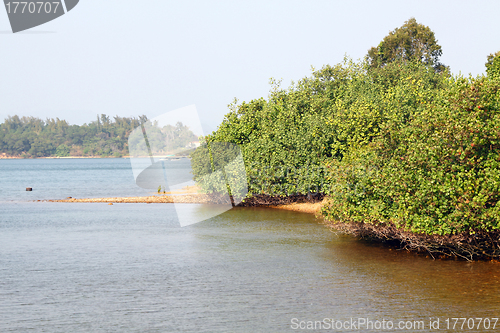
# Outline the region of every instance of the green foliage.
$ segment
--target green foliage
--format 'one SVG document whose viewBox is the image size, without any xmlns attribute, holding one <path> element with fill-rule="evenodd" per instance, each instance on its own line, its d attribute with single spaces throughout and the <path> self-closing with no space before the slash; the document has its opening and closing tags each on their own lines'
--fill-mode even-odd
<svg viewBox="0 0 500 333">
<path fill-rule="evenodd" d="M 382 67 L 393 61 L 399 60 L 402 61 L 419 61 L 429 66 L 433 66 L 436 70 L 442 70 L 446 67 L 439 62 L 439 58 L 442 54 L 441 46 L 437 44 L 437 41 L 431 29 L 427 26 L 418 23 L 414 17 L 405 22 L 403 26 L 392 31 L 382 41 L 377 47 L 373 47 L 368 51 L 368 55 L 370 66 L 374 68 Z"/>
<path fill-rule="evenodd" d="M 192 142 L 196 142 L 199 140 L 194 133 L 190 130 L 188 126 L 184 125 L 180 122 L 177 122 L 175 126 L 167 125 L 162 127 L 156 122 L 152 123 L 148 121 L 142 124 L 142 130 L 144 130 L 146 134 L 149 150 L 144 144 L 144 135 L 142 131 L 138 130 L 132 133 L 129 137 L 130 152 L 137 154 L 142 154 L 146 156 L 150 153 L 154 155 L 163 154 L 175 154 L 179 153 L 184 154 L 186 153 L 186 148 L 190 148 Z"/>
<path fill-rule="evenodd" d="M 245 197 L 247 193 L 247 182 L 244 164 L 240 147 L 234 144 L 226 142 L 213 142 L 209 143 L 204 143 L 191 153 L 191 163 L 194 175 L 194 179 L 201 188 L 203 192 L 208 193 L 229 194 L 239 201 Z"/>
<path fill-rule="evenodd" d="M 66 145 L 64 144 L 60 144 L 56 149 L 56 156 L 61 157 L 66 157 L 70 155 L 70 148 Z"/>
<path fill-rule="evenodd" d="M 488 77 L 493 78 L 500 78 L 500 51 L 499 51 L 494 54 L 492 54 L 488 55 L 487 59 L 487 63 L 485 65 L 487 69 L 486 70 Z"/>
<path fill-rule="evenodd" d="M 500 229 L 500 209 L 497 205 L 500 195 L 500 82 L 486 77 L 470 78 L 452 77 L 446 72 L 437 72 L 434 67 L 421 61 L 395 60 L 375 69 L 365 62 L 355 63 L 347 59 L 340 65 L 323 67 L 287 89 L 282 89 L 275 80 L 268 98 L 233 104 L 218 130 L 205 138 L 208 144 L 227 142 L 241 146 L 251 195 L 262 194 L 281 196 L 319 192 L 327 195 L 329 199 L 322 211 L 326 218 L 340 222 L 359 222 L 392 226 L 417 233 L 448 235 L 464 232 L 471 233 Z M 194 152 L 192 161 L 195 175 L 201 176 L 213 171 L 213 161 L 209 159 L 209 145 Z M 208 192 L 216 190 L 213 186 L 204 188 Z M 204 163 L 198 158 L 205 153 Z"/>
<path fill-rule="evenodd" d="M 226 142 L 240 145 L 244 156 L 250 194 L 266 194 L 278 196 L 328 192 L 330 185 L 326 166 L 333 160 L 341 160 L 350 149 L 367 145 L 389 128 L 397 129 L 406 123 L 434 97 L 433 91 L 442 85 L 443 76 L 435 73 L 433 69 L 420 63 L 408 63 L 394 62 L 374 71 L 369 71 L 366 63 L 355 63 L 346 58 L 343 64 L 324 67 L 286 90 L 282 89 L 278 82 L 272 81 L 273 85 L 268 100 L 261 99 L 230 105 L 230 110 L 218 130 L 205 138 L 207 143 Z M 194 157 L 194 174 L 204 174 L 209 165 L 198 162 Z"/>
<path fill-rule="evenodd" d="M 394 225 L 405 230 L 420 233 L 446 235 L 464 232 L 474 233 L 479 230 L 489 231 L 500 229 L 500 212 L 497 204 L 500 197 L 500 83 L 484 78 L 458 78 L 449 79 L 444 89 L 436 91 L 436 98 L 424 108 L 404 127 L 396 131 L 391 129 L 363 148 L 353 150 L 339 163 L 331 163 L 332 188 L 330 201 L 323 211 L 328 218 L 346 222 L 358 222 Z"/>
<path fill-rule="evenodd" d="M 21 117 L 16 116 L 8 117 L 0 126 L 0 152 L 13 156 L 35 157 L 58 156 L 120 156 L 128 154 L 127 143 L 128 136 L 134 128 L 140 125 L 139 120 L 135 118 L 114 117 L 114 122 L 107 115 L 102 115 L 93 122 L 81 126 L 68 124 L 65 120 L 53 119 L 42 120 L 34 117 Z"/>
</svg>

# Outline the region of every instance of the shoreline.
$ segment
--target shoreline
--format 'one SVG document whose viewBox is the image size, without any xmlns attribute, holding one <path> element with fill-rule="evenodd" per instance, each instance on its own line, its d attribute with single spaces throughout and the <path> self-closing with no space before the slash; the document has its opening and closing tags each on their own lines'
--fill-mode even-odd
<svg viewBox="0 0 500 333">
<path fill-rule="evenodd" d="M 130 158 L 130 156 L 122 156 L 118 157 L 112 156 L 104 156 L 106 157 L 98 156 L 73 156 L 59 157 L 55 156 L 39 157 L 26 157 L 14 156 L 16 157 L 10 156 L 1 156 L 0 154 L 0 160 L 13 160 L 34 159 L 98 159 L 111 158 L 115 159 L 120 158 Z"/>
<path fill-rule="evenodd" d="M 45 202 L 76 203 L 145 203 L 149 204 L 154 203 L 197 203 L 201 204 L 210 203 L 215 203 L 210 196 L 203 194 L 185 194 L 183 195 L 157 195 L 134 197 L 118 197 L 96 198 L 70 198 L 55 200 L 42 200 Z"/>
<path fill-rule="evenodd" d="M 219 204 L 221 203 L 212 197 L 206 194 L 184 194 L 182 195 L 158 195 L 135 197 L 119 197 L 97 198 L 70 198 L 55 200 L 43 200 L 43 202 L 76 203 L 106 203 L 110 204 L 121 203 L 144 203 L 148 204 L 157 203 L 182 203 L 205 204 Z M 266 207 L 276 209 L 286 210 L 311 214 L 315 214 L 317 216 L 323 204 L 322 200 L 317 202 L 299 202 L 269 205 L 263 204 L 256 204 L 257 207 Z"/>
<path fill-rule="evenodd" d="M 313 214 L 314 214 L 317 218 L 319 214 L 322 206 L 323 206 L 323 202 L 321 201 L 322 202 L 310 203 L 300 203 L 284 204 L 280 205 L 264 206 L 264 205 L 261 207 L 267 207 L 277 209 L 287 210 L 292 211 Z"/>
<path fill-rule="evenodd" d="M 57 156 L 53 156 L 35 157 L 31 156 L 27 157 L 17 156 L 9 156 L 0 154 L 0 160 L 11 160 L 16 159 L 14 160 L 20 159 L 18 160 L 27 159 L 109 159 L 107 158 L 116 159 L 123 158 L 128 159 L 132 157 L 129 155 L 125 155 L 117 157 L 118 156 L 67 156 L 61 157 Z M 151 158 L 151 157 L 160 159 L 164 158 L 183 157 L 188 157 L 186 156 L 178 156 L 158 155 L 151 156 L 137 156 L 133 158 Z"/>
</svg>

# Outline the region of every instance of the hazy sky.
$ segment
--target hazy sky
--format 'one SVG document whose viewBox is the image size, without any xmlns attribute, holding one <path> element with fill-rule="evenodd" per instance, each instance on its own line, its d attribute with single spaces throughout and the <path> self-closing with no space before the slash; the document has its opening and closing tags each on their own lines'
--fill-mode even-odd
<svg viewBox="0 0 500 333">
<path fill-rule="evenodd" d="M 433 30 L 443 50 L 442 62 L 451 67 L 452 72 L 477 75 L 484 73 L 486 56 L 500 49 L 500 1 L 332 1 L 254 0 L 250 1 L 80 0 L 78 6 L 62 17 L 23 33 L 11 34 L 6 12 L 0 9 L 0 42 L 2 46 L 0 89 L 1 93 L 0 122 L 10 114 L 67 119 L 71 123 L 81 124 L 95 119 L 97 114 L 128 116 L 146 115 L 150 118 L 195 103 L 203 125 L 214 129 L 228 111 L 227 106 L 235 96 L 241 101 L 268 95 L 270 78 L 283 79 L 284 86 L 310 74 L 310 68 L 341 62 L 345 54 L 355 59 L 362 58 L 370 47 L 375 46 L 391 31 L 413 17 Z"/>
</svg>

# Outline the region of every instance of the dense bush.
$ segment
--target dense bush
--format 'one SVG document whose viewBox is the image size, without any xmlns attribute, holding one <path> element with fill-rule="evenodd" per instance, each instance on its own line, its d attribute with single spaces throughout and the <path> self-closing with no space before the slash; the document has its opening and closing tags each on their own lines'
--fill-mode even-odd
<svg viewBox="0 0 500 333">
<path fill-rule="evenodd" d="M 217 131 L 205 138 L 207 142 L 226 142 L 241 145 L 245 161 L 251 194 L 265 194 L 279 196 L 314 193 L 326 193 L 330 191 L 331 183 L 327 168 L 332 160 L 341 161 L 344 155 L 355 147 L 366 146 L 385 131 L 396 130 L 408 122 L 412 115 L 435 98 L 435 90 L 442 88 L 444 74 L 437 74 L 433 69 L 420 64 L 392 63 L 380 69 L 370 70 L 365 62 L 355 63 L 346 59 L 342 65 L 326 66 L 284 91 L 275 81 L 268 100 L 260 99 L 238 105 L 234 104 Z"/>
<path fill-rule="evenodd" d="M 331 164 L 333 186 L 329 202 L 323 211 L 328 218 L 338 221 L 394 225 L 399 228 L 419 233 L 448 235 L 466 232 L 472 234 L 479 230 L 488 231 L 500 229 L 500 214 L 497 205 L 500 194 L 500 108 L 500 81 L 486 78 L 458 78 L 449 78 L 445 89 L 437 92 L 436 98 L 416 114 L 407 125 L 398 130 L 387 129 L 374 141 L 360 149 L 354 149 L 340 162 Z"/>
<path fill-rule="evenodd" d="M 243 153 L 251 195 L 286 196 L 319 192 L 328 195 L 328 200 L 322 211 L 326 218 L 339 223 L 360 223 L 397 228 L 403 231 L 433 235 L 452 235 L 463 233 L 487 232 L 500 229 L 500 213 L 497 204 L 500 194 L 499 148 L 500 132 L 500 80 L 495 76 L 471 78 L 453 77 L 446 72 L 436 72 L 433 67 L 417 62 L 392 62 L 380 68 L 371 68 L 364 62 L 356 63 L 346 60 L 342 65 L 324 67 L 285 90 L 274 82 L 268 99 L 259 99 L 233 105 L 218 130 L 206 137 L 207 142 L 228 142 L 240 145 Z"/>
</svg>

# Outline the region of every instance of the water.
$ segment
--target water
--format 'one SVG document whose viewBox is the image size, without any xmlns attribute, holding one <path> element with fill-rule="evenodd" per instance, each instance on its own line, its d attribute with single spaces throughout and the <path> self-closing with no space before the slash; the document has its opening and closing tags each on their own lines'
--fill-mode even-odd
<svg viewBox="0 0 500 333">
<path fill-rule="evenodd" d="M 34 160 L 0 161 L 2 175 L 0 213 L 0 332 L 291 332 L 294 324 L 332 319 L 345 321 L 367 318 L 373 321 L 424 321 L 423 332 L 431 331 L 428 318 L 440 318 L 440 331 L 462 331 L 446 329 L 445 319 L 454 317 L 477 318 L 495 318 L 500 316 L 500 265 L 493 262 L 469 262 L 432 260 L 405 252 L 393 250 L 332 233 L 312 216 L 307 214 L 260 208 L 236 208 L 209 220 L 184 228 L 179 227 L 172 204 L 96 204 L 28 202 L 33 199 L 71 196 L 70 190 L 77 188 L 83 196 L 135 195 L 144 191 L 134 187 L 132 173 L 125 160 Z M 31 169 L 30 180 L 38 182 L 33 193 L 24 192 L 26 171 Z M 358 327 L 349 331 L 371 332 L 375 330 Z M 492 330 L 474 328 L 468 332 L 488 332 Z M 307 331 L 336 331 L 316 329 Z M 76 164 L 81 169 L 70 168 Z"/>
<path fill-rule="evenodd" d="M 128 196 L 141 196 L 149 193 L 135 185 L 133 173 L 128 159 L 33 159 L 31 160 L 0 160 L 0 201 L 17 201 L 63 199 L 69 196 L 79 198 Z M 32 187 L 34 192 L 27 192 L 25 187 Z"/>
</svg>

